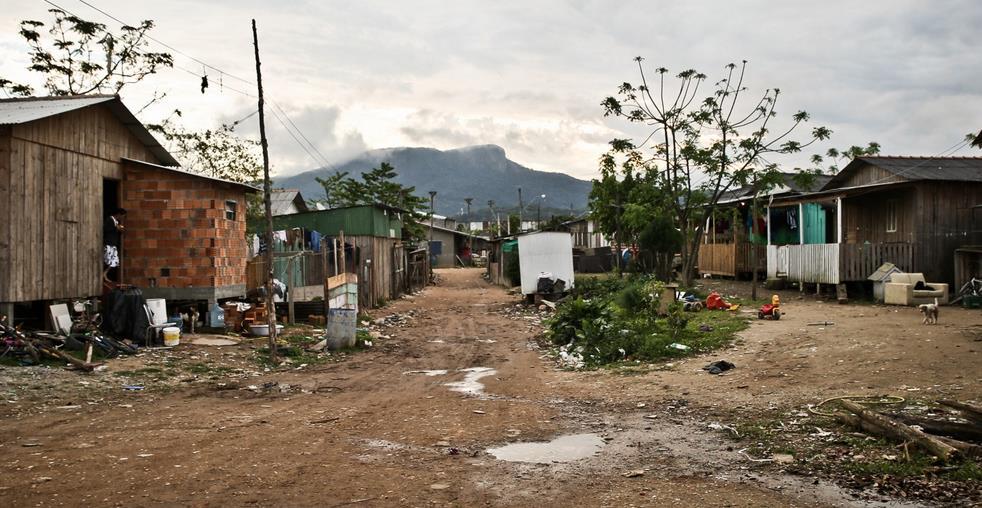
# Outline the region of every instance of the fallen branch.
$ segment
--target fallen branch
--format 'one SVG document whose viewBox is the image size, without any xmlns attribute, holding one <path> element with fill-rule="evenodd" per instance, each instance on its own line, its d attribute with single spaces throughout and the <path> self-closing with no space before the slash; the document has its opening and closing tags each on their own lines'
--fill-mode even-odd
<svg viewBox="0 0 982 508">
<path fill-rule="evenodd" d="M 943 461 L 947 462 L 959 454 L 958 450 L 952 446 L 909 426 L 903 424 L 869 410 L 858 404 L 844 398 L 840 403 L 846 409 L 855 414 L 855 418 L 838 412 L 835 417 L 842 422 L 866 432 L 898 442 L 910 442 Z"/>
<path fill-rule="evenodd" d="M 39 341 L 32 343 L 37 350 L 51 357 L 65 361 L 75 367 L 87 371 L 92 371 L 96 366 L 96 364 L 87 363 L 84 361 L 54 348 L 43 344 Z"/>
<path fill-rule="evenodd" d="M 938 403 L 961 411 L 966 417 L 966 418 L 979 423 L 982 423 L 982 406 L 979 406 L 967 403 L 951 400 L 939 400 Z"/>
<path fill-rule="evenodd" d="M 908 425 L 916 425 L 920 427 L 929 434 L 945 436 L 961 440 L 976 441 L 982 441 L 982 426 L 970 423 L 959 423 L 943 421 L 938 421 L 919 416 L 911 415 L 894 415 L 893 417 L 902 422 Z"/>
<path fill-rule="evenodd" d="M 982 458 L 982 446 L 942 436 L 937 436 L 936 438 L 958 450 L 963 456 L 977 459 Z"/>
</svg>

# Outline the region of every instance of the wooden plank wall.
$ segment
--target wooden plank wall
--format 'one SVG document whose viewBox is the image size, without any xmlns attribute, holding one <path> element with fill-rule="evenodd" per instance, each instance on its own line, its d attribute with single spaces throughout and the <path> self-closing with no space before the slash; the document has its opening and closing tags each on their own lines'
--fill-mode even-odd
<svg viewBox="0 0 982 508">
<path fill-rule="evenodd" d="M 889 262 L 894 264 L 901 270 L 905 272 L 915 271 L 914 256 L 914 245 L 910 243 L 886 243 L 882 244 L 840 244 L 840 273 L 841 281 L 864 281 L 884 263 Z"/>
<path fill-rule="evenodd" d="M 954 283 L 954 250 L 961 246 L 982 244 L 981 224 L 974 220 L 972 207 L 982 204 L 982 182 L 921 182 L 917 187 L 916 213 L 914 220 L 917 233 L 914 241 L 917 245 L 914 263 L 918 271 L 923 272 L 927 280 L 935 282 Z"/>
<path fill-rule="evenodd" d="M 875 166 L 869 164 L 865 164 L 843 181 L 838 187 L 850 187 L 874 184 L 890 183 L 904 181 L 905 178 L 897 176 L 890 172 Z"/>
<path fill-rule="evenodd" d="M 730 243 L 726 244 L 706 244 L 700 245 L 697 262 L 698 270 L 700 274 L 706 274 L 726 276 L 734 276 L 737 274 L 736 251 L 736 244 Z"/>
<path fill-rule="evenodd" d="M 0 223 L 4 228 L 0 234 L 0 301 L 10 301 L 12 292 L 13 256 L 12 234 L 7 231 L 13 231 L 12 202 L 14 196 L 11 190 L 11 128 L 7 126 L 0 126 Z"/>
<path fill-rule="evenodd" d="M 913 187 L 906 186 L 898 188 L 843 199 L 843 243 L 879 243 L 912 242 L 916 241 L 916 231 L 915 216 L 918 205 L 916 193 Z M 887 207 L 890 200 L 896 200 L 897 210 L 897 227 L 895 232 L 887 232 Z"/>
<path fill-rule="evenodd" d="M 97 295 L 101 292 L 102 254 L 103 178 L 122 179 L 121 158 L 128 157 L 157 162 L 142 143 L 103 105 L 88 108 L 12 127 L 0 146 L 9 147 L 9 170 L 0 171 L 0 200 L 6 200 L 5 210 L 8 227 L 0 241 L 7 245 L 3 259 L 7 281 L 0 280 L 0 301 L 7 302 L 77 298 Z"/>
</svg>

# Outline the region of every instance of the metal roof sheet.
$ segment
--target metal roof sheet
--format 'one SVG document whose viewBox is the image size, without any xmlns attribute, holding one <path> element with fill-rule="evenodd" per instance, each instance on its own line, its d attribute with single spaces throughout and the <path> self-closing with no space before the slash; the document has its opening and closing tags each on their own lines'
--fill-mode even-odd
<svg viewBox="0 0 982 508">
<path fill-rule="evenodd" d="M 852 174 L 860 170 L 867 165 L 878 167 L 898 177 L 908 181 L 925 180 L 982 182 L 982 157 L 940 157 L 876 156 L 855 158 L 823 187 L 827 190 L 833 189 Z"/>
<path fill-rule="evenodd" d="M 299 190 L 293 189 L 285 189 L 281 190 L 273 190 L 271 193 L 271 211 L 273 215 L 282 215 L 294 213 L 291 208 L 297 198 L 299 197 L 301 206 L 298 206 L 298 211 L 302 212 L 309 210 L 302 198 Z"/>
<path fill-rule="evenodd" d="M 105 104 L 116 117 L 163 164 L 171 166 L 180 166 L 179 162 L 171 155 L 122 102 L 118 96 L 110 95 L 88 95 L 84 96 L 54 97 L 35 97 L 0 100 L 0 125 L 13 125 L 26 123 L 96 105 Z"/>
</svg>

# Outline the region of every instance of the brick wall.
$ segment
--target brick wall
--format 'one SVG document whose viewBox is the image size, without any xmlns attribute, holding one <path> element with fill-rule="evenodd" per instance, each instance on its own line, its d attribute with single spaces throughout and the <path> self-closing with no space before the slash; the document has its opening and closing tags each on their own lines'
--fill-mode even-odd
<svg viewBox="0 0 982 508">
<path fill-rule="evenodd" d="M 238 187 L 191 175 L 129 163 L 125 167 L 122 188 L 122 207 L 127 210 L 123 240 L 123 260 L 124 282 L 142 287 L 150 287 L 154 278 L 157 287 L 185 288 L 194 287 L 218 287 L 245 284 L 245 268 L 247 259 L 245 191 Z M 226 201 L 236 201 L 236 220 L 227 220 L 225 211 Z"/>
</svg>

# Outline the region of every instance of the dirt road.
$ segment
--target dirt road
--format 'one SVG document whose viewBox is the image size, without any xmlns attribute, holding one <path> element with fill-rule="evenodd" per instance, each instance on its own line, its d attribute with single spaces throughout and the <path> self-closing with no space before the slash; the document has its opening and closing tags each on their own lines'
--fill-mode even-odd
<svg viewBox="0 0 982 508">
<path fill-rule="evenodd" d="M 849 495 L 823 482 L 758 469 L 709 426 L 714 413 L 700 410 L 732 400 L 745 405 L 793 404 L 806 397 L 783 378 L 796 370 L 767 362 L 719 379 L 696 373 L 699 359 L 635 377 L 602 372 L 574 373 L 557 370 L 533 344 L 538 325 L 534 316 L 514 315 L 515 298 L 485 283 L 476 269 L 440 272 L 441 282 L 415 298 L 393 302 L 376 316 L 416 311 L 408 326 L 388 331 L 372 350 L 352 356 L 348 361 L 296 371 L 271 373 L 255 383 L 268 389 L 250 390 L 243 386 L 217 386 L 162 395 L 133 393 L 125 401 L 0 420 L 0 455 L 4 470 L 0 480 L 0 494 L 6 506 L 71 506 L 83 504 L 130 506 L 721 506 L 815 506 L 856 504 Z M 591 433 L 563 452 L 589 454 L 580 460 L 539 464 L 499 460 L 486 451 L 493 446 Z M 798 323 L 773 336 L 762 325 L 751 328 L 746 339 L 730 351 L 741 368 L 760 352 L 784 347 L 773 342 L 784 334 L 796 335 L 794 346 L 807 356 L 793 361 L 809 366 L 809 342 L 819 341 L 818 331 Z M 887 369 L 878 363 L 827 370 L 826 389 L 846 391 L 862 388 L 843 380 L 848 369 Z M 930 383 L 930 364 L 924 364 L 906 383 Z M 904 354 L 915 356 L 920 345 L 916 343 Z"/>
</svg>

